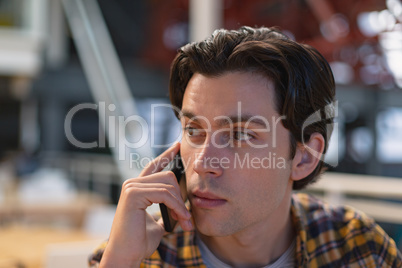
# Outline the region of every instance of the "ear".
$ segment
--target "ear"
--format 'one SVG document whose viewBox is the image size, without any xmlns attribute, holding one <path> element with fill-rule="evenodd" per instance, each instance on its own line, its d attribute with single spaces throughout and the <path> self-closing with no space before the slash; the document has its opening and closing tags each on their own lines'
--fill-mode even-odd
<svg viewBox="0 0 402 268">
<path fill-rule="evenodd" d="M 295 156 L 292 162 L 292 167 L 291 178 L 295 181 L 300 180 L 306 177 L 313 172 L 316 167 L 321 159 L 324 149 L 325 145 L 325 141 L 322 135 L 318 133 L 313 133 L 310 137 L 309 141 L 304 143 L 305 144 L 298 143 L 296 150 Z"/>
</svg>

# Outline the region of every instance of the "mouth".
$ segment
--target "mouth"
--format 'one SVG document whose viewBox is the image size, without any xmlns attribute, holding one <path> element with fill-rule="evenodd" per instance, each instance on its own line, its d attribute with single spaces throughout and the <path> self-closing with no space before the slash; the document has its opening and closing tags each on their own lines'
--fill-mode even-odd
<svg viewBox="0 0 402 268">
<path fill-rule="evenodd" d="M 212 193 L 208 192 L 194 191 L 191 196 L 191 200 L 192 206 L 205 209 L 211 209 L 219 207 L 227 203 L 227 200 L 224 199 Z"/>
</svg>

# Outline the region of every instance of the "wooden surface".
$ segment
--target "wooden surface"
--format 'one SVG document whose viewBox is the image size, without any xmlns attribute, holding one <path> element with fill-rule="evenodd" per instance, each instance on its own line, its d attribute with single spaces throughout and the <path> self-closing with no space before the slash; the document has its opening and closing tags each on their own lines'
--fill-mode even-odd
<svg viewBox="0 0 402 268">
<path fill-rule="evenodd" d="M 59 244 L 61 249 L 65 243 L 75 243 L 86 242 L 93 246 L 87 246 L 87 251 L 81 251 L 80 256 L 81 266 L 73 265 L 74 268 L 87 267 L 82 258 L 89 254 L 95 247 L 97 243 L 91 243 L 95 238 L 82 231 L 84 222 L 89 212 L 95 207 L 107 204 L 105 199 L 89 193 L 77 193 L 71 201 L 67 202 L 36 202 L 30 203 L 19 200 L 18 195 L 9 191 L 7 196 L 0 204 L 0 268 L 39 268 L 46 267 L 53 268 L 66 267 L 57 265 L 49 266 L 45 266 L 45 261 L 49 259 L 49 246 Z M 72 252 L 68 247 L 65 252 Z M 77 260 L 76 256 L 72 256 L 71 259 Z M 59 260 L 53 257 L 52 262 Z"/>
<path fill-rule="evenodd" d="M 95 239 L 89 236 L 83 232 L 74 230 L 65 230 L 53 228 L 39 227 L 30 227 L 18 225 L 12 225 L 14 226 L 2 227 L 0 229 L 0 268 L 12 268 L 16 267 L 35 268 L 40 268 L 45 267 L 45 259 L 46 261 L 48 247 L 55 243 L 59 243 L 83 241 L 91 241 Z M 92 251 L 88 248 L 88 255 Z"/>
<path fill-rule="evenodd" d="M 73 199 L 67 202 L 35 202 L 31 203 L 23 202 L 19 199 L 17 194 L 9 193 L 6 199 L 0 203 L 0 224 L 24 222 L 40 223 L 48 225 L 53 222 L 63 222 L 67 225 L 78 228 L 81 227 L 87 213 L 90 209 L 97 205 L 102 205 L 107 204 L 107 200 L 99 196 L 90 193 L 80 192 L 75 195 Z"/>
</svg>

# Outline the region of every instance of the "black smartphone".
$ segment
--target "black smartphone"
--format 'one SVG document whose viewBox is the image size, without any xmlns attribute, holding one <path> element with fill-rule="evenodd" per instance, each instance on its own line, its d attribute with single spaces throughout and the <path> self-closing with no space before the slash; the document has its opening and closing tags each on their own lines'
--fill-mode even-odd
<svg viewBox="0 0 402 268">
<path fill-rule="evenodd" d="M 184 202 L 187 198 L 186 191 L 186 182 L 185 177 L 184 168 L 183 164 L 181 160 L 180 151 L 179 152 L 175 157 L 173 161 L 169 164 L 170 168 L 170 169 L 175 175 L 179 184 L 182 197 L 182 198 Z M 164 224 L 165 231 L 170 232 L 172 232 L 174 228 L 177 223 L 177 221 L 172 218 L 171 215 L 170 210 L 165 204 L 161 203 L 159 205 L 161 212 L 162 217 Z"/>
</svg>

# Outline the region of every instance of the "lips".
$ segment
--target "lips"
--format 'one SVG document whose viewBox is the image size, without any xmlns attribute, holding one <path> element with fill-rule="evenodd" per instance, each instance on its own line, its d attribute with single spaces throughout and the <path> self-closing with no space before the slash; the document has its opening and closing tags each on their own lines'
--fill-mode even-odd
<svg viewBox="0 0 402 268">
<path fill-rule="evenodd" d="M 199 207 L 197 208 L 211 209 L 219 207 L 223 205 L 228 201 L 216 195 L 209 192 L 206 192 L 196 191 L 192 193 L 192 206 Z"/>
</svg>

